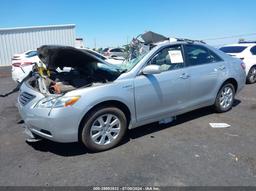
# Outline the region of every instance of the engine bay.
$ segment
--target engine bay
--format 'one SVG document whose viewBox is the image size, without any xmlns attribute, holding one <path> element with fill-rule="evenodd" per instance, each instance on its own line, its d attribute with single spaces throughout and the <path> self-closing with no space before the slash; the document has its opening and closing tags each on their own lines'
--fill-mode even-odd
<svg viewBox="0 0 256 191">
<path fill-rule="evenodd" d="M 37 89 L 43 93 L 56 94 L 60 94 L 80 88 L 90 87 L 94 84 L 105 83 L 111 82 L 118 78 L 121 73 L 118 69 L 109 64 L 97 57 L 93 55 L 88 52 L 81 51 L 77 49 L 72 47 L 62 46 L 43 46 L 37 49 L 38 55 L 42 63 L 37 64 L 34 68 L 34 74 L 28 82 L 32 87 Z"/>
</svg>

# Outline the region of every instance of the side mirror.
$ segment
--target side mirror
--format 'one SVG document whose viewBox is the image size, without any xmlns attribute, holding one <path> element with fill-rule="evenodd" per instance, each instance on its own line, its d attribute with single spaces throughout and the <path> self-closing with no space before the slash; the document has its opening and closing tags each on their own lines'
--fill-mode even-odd
<svg viewBox="0 0 256 191">
<path fill-rule="evenodd" d="M 160 66 L 158 65 L 147 65 L 147 66 L 143 68 L 142 73 L 146 75 L 153 74 L 157 74 L 161 73 Z"/>
</svg>

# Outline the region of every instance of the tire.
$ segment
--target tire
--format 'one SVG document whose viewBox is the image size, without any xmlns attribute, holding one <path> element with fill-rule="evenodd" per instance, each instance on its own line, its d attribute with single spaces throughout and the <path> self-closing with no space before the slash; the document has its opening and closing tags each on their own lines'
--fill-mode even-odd
<svg viewBox="0 0 256 191">
<path fill-rule="evenodd" d="M 127 120 L 125 115 L 120 109 L 113 107 L 106 107 L 102 108 L 99 108 L 90 114 L 84 121 L 82 128 L 81 135 L 80 139 L 85 146 L 91 151 L 95 152 L 104 151 L 112 148 L 117 146 L 121 141 L 126 133 L 127 127 Z"/>
<path fill-rule="evenodd" d="M 251 67 L 251 68 L 248 73 L 247 78 L 246 80 L 248 84 L 252 84 L 256 82 L 256 66 L 255 66 Z"/>
<path fill-rule="evenodd" d="M 234 100 L 235 94 L 235 90 L 234 85 L 230 83 L 225 83 L 220 89 L 216 97 L 215 103 L 214 106 L 216 111 L 220 113 L 226 112 L 228 111 L 232 108 Z"/>
</svg>

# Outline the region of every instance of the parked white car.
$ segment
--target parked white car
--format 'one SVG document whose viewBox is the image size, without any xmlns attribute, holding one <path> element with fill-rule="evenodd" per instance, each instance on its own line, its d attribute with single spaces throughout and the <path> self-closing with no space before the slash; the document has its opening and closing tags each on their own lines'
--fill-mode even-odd
<svg viewBox="0 0 256 191">
<path fill-rule="evenodd" d="M 240 43 L 227 45 L 219 49 L 226 53 L 234 57 L 240 58 L 245 63 L 247 79 L 247 83 L 251 84 L 256 82 L 256 42 L 244 42 Z"/>
<path fill-rule="evenodd" d="M 16 82 L 21 82 L 29 73 L 32 69 L 35 63 L 40 61 L 37 55 L 37 51 L 33 50 L 30 50 L 23 53 L 13 55 L 12 60 L 12 79 Z"/>
<path fill-rule="evenodd" d="M 19 83 L 20 82 L 29 74 L 33 67 L 35 63 L 38 63 L 40 59 L 39 59 L 37 55 L 37 51 L 33 51 L 29 50 L 31 51 L 27 51 L 21 54 L 15 54 L 12 59 L 12 78 L 14 81 Z M 92 50 L 83 48 L 79 49 L 79 50 L 88 52 L 101 59 L 111 64 L 118 65 L 122 64 L 124 60 L 125 59 L 112 58 L 108 58 Z M 70 68 L 66 67 L 62 69 L 64 70 L 62 71 L 70 71 Z"/>
</svg>

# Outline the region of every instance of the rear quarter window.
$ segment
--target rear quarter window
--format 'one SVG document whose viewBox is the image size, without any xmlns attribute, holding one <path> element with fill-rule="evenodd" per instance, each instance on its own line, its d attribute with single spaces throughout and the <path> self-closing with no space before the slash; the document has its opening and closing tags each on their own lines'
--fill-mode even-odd
<svg viewBox="0 0 256 191">
<path fill-rule="evenodd" d="M 220 57 L 209 49 L 203 46 L 197 45 L 185 45 L 184 48 L 186 61 L 188 66 L 192 66 L 206 64 L 218 62 L 223 61 Z"/>
</svg>

